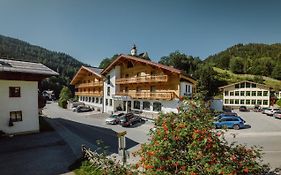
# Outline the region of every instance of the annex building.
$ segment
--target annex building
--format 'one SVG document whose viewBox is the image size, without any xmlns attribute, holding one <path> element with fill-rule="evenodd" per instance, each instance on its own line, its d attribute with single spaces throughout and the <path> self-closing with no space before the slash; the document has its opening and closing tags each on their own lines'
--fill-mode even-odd
<svg viewBox="0 0 281 175">
<path fill-rule="evenodd" d="M 270 88 L 265 85 L 249 81 L 242 81 L 240 82 L 221 87 L 220 88 L 223 92 L 223 105 L 226 107 L 231 107 L 236 108 L 241 106 L 245 106 L 251 108 L 252 108 L 257 105 L 261 106 L 262 107 L 269 107 L 270 103 Z"/>
</svg>

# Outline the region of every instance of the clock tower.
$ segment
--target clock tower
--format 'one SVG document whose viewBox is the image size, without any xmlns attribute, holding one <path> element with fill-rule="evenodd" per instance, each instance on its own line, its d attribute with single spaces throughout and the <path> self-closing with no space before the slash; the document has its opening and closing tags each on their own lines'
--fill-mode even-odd
<svg viewBox="0 0 281 175">
<path fill-rule="evenodd" d="M 132 56 L 136 56 L 137 54 L 137 49 L 135 44 L 134 44 L 132 49 L 131 50 L 131 54 Z"/>
</svg>

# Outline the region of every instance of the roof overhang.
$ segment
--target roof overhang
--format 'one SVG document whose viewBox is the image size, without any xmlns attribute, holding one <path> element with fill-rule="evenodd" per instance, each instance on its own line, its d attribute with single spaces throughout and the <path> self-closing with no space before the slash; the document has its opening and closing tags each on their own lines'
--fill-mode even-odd
<svg viewBox="0 0 281 175">
<path fill-rule="evenodd" d="M 85 76 L 86 74 L 83 72 L 88 72 L 92 73 L 98 77 L 98 78 L 102 78 L 102 75 L 97 73 L 94 71 L 84 66 L 81 66 L 81 67 L 78 71 L 73 78 L 70 83 L 71 85 L 75 85 L 80 79 L 80 78 Z"/>
</svg>

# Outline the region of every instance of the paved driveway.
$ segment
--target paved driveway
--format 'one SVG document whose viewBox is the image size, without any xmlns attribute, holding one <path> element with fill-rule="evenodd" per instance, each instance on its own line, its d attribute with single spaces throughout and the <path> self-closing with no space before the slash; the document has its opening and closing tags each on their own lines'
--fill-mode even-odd
<svg viewBox="0 0 281 175">
<path fill-rule="evenodd" d="M 269 163 L 274 168 L 281 168 L 281 120 L 279 120 L 261 113 L 257 112 L 242 112 L 236 111 L 246 122 L 249 127 L 247 129 L 235 130 L 230 129 L 227 133 L 226 138 L 230 141 L 236 141 L 239 143 L 245 144 L 251 146 L 255 145 L 262 147 L 264 155 L 264 159 L 265 163 Z M 231 134 L 235 134 L 236 138 L 232 138 Z"/>
<path fill-rule="evenodd" d="M 60 174 L 68 172 L 68 168 L 76 159 L 73 153 L 69 147 L 59 135 L 55 132 L 42 132 L 44 133 L 26 135 L 18 136 L 11 138 L 6 138 L 0 139 L 0 175 L 19 175 L 24 174 L 31 175 L 43 175 Z"/>
</svg>

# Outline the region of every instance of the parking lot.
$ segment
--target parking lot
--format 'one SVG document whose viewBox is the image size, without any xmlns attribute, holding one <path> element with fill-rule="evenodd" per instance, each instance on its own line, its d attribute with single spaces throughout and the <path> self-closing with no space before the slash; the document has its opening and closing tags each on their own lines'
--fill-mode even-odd
<svg viewBox="0 0 281 175">
<path fill-rule="evenodd" d="M 236 130 L 230 129 L 226 134 L 227 140 L 232 141 L 237 141 L 238 143 L 245 144 L 251 146 L 255 145 L 262 147 L 264 155 L 264 162 L 269 164 L 274 168 L 281 168 L 281 120 L 266 115 L 259 112 L 244 112 L 234 111 L 245 120 L 248 127 L 244 129 Z M 235 134 L 237 137 L 233 138 L 232 134 Z"/>
</svg>

